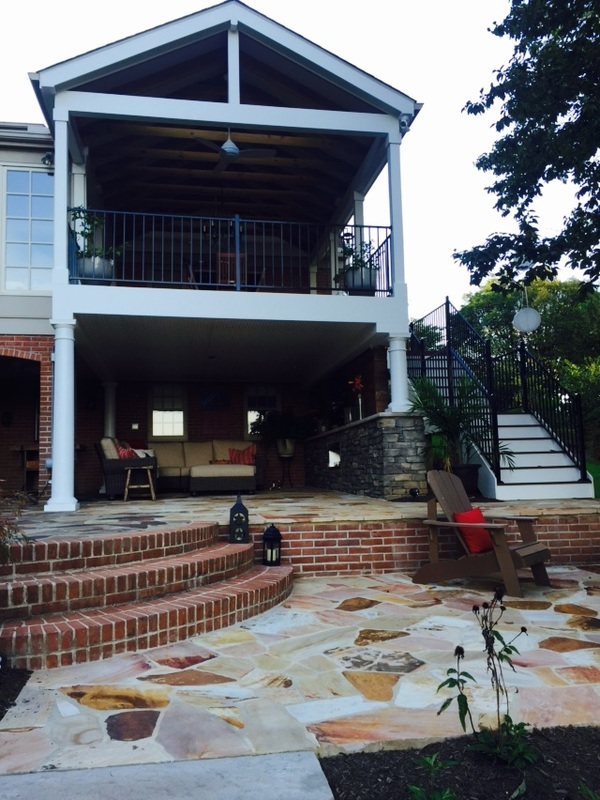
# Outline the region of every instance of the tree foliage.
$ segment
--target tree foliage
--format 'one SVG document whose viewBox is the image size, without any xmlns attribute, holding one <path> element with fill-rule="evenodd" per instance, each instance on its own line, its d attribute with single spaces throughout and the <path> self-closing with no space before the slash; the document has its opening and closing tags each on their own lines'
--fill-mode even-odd
<svg viewBox="0 0 600 800">
<path fill-rule="evenodd" d="M 481 155 L 476 163 L 478 168 L 495 176 L 487 190 L 496 196 L 495 206 L 503 216 L 513 215 L 516 225 L 516 233 L 492 233 L 483 244 L 453 255 L 470 270 L 472 284 L 478 285 L 493 273 L 503 286 L 512 286 L 515 282 L 556 277 L 559 266 L 566 264 L 583 272 L 585 288 L 590 289 L 600 276 L 600 45 L 600 0 L 512 0 L 510 11 L 503 22 L 494 24 L 490 32 L 499 37 L 509 36 L 516 44 L 509 64 L 498 70 L 490 88 L 481 92 L 479 101 L 466 104 L 467 113 L 478 115 L 500 104 L 500 114 L 495 126 L 500 136 L 489 153 Z M 556 181 L 573 184 L 577 199 L 560 230 L 553 235 L 543 235 L 540 231 L 534 205 L 544 188 Z"/>
</svg>

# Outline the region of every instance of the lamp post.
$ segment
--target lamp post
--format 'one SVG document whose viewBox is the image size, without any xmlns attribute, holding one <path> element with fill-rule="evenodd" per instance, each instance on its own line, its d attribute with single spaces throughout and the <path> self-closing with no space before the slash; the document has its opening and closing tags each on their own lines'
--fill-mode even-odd
<svg viewBox="0 0 600 800">
<path fill-rule="evenodd" d="M 263 549 L 262 564 L 266 566 L 279 566 L 281 562 L 281 543 L 282 539 L 280 531 L 272 523 L 263 534 Z"/>
<path fill-rule="evenodd" d="M 236 502 L 232 507 L 230 511 L 229 542 L 238 543 L 244 543 L 249 542 L 249 516 L 247 508 L 242 504 L 241 497 L 238 493 Z"/>
</svg>

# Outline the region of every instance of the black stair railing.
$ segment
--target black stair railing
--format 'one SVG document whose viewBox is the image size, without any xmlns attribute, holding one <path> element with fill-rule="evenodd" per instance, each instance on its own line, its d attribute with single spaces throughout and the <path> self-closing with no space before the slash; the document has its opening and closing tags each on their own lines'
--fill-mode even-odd
<svg viewBox="0 0 600 800">
<path fill-rule="evenodd" d="M 585 449 L 585 442 L 583 418 L 580 396 L 566 390 L 552 374 L 527 348 L 523 341 L 519 347 L 493 359 L 494 379 L 498 388 L 496 396 L 499 412 L 519 410 L 532 414 L 559 444 L 574 462 L 580 473 L 580 481 L 588 483 Z"/>
<path fill-rule="evenodd" d="M 518 348 L 498 357 L 492 357 L 490 340 L 484 340 L 451 303 L 446 299 L 445 303 L 421 319 L 412 323 L 408 363 L 409 377 L 424 376 L 433 381 L 450 402 L 454 402 L 454 387 L 458 375 L 469 376 L 478 387 L 481 398 L 481 422 L 475 424 L 470 433 L 500 482 L 501 477 L 500 464 L 500 447 L 498 435 L 498 413 L 523 411 L 532 414 L 571 458 L 580 472 L 580 481 L 588 482 L 585 453 L 583 417 L 579 395 L 568 392 L 551 373 L 527 348 L 523 341 Z"/>
</svg>

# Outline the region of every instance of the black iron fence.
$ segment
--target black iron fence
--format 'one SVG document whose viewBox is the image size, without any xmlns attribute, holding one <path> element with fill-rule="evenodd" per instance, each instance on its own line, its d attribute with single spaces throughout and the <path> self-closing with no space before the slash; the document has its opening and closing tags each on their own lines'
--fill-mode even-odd
<svg viewBox="0 0 600 800">
<path fill-rule="evenodd" d="M 499 357 L 492 357 L 490 342 L 483 339 L 447 299 L 445 303 L 421 319 L 412 323 L 408 359 L 409 377 L 425 376 L 434 383 L 451 404 L 456 402 L 456 385 L 460 378 L 469 377 L 476 388 L 480 421 L 472 424 L 471 435 L 500 481 L 500 448 L 498 438 L 498 413 L 521 411 L 532 414 L 569 455 L 580 471 L 580 480 L 587 481 L 583 418 L 579 395 L 568 392 L 551 373 L 527 348 L 523 341 L 519 347 Z"/>
<path fill-rule="evenodd" d="M 386 226 L 336 226 L 230 218 L 187 217 L 74 208 L 69 211 L 71 282 L 85 282 L 182 288 L 311 293 L 326 294 L 341 293 L 371 296 L 390 296 L 393 291 L 390 246 L 390 228 Z"/>
</svg>

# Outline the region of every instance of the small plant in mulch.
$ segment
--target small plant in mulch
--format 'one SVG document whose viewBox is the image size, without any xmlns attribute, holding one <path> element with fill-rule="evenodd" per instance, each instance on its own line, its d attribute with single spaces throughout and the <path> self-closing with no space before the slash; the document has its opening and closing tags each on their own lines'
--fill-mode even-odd
<svg viewBox="0 0 600 800">
<path fill-rule="evenodd" d="M 535 762 L 537 757 L 528 741 L 527 723 L 513 721 L 509 712 L 509 696 L 504 673 L 505 667 L 514 670 L 511 656 L 519 652 L 513 642 L 528 631 L 524 626 L 508 643 L 497 628 L 506 608 L 503 604 L 504 589 L 500 588 L 495 591 L 491 602 L 473 606 L 473 612 L 479 624 L 484 642 L 484 650 L 487 668 L 496 697 L 496 729 L 486 728 L 476 731 L 465 689 L 467 681 L 474 680 L 473 676 L 460 667 L 465 654 L 461 645 L 455 648 L 456 667 L 448 670 L 446 679 L 438 687 L 438 691 L 443 688 L 456 689 L 458 694 L 445 700 L 438 712 L 440 715 L 456 699 L 460 724 L 466 733 L 467 719 L 475 739 L 467 746 L 469 750 L 480 753 L 496 761 L 521 770 Z M 510 798 L 515 798 L 525 795 L 526 791 L 525 778 Z"/>
<path fill-rule="evenodd" d="M 475 728 L 465 688 L 467 681 L 475 679 L 460 666 L 465 654 L 461 645 L 455 648 L 456 667 L 447 671 L 448 678 L 438 686 L 438 691 L 443 688 L 457 689 L 457 695 L 446 699 L 437 714 L 441 714 L 456 698 L 460 723 L 465 733 L 467 720 L 476 739 L 468 748 L 511 766 L 521 769 L 535 761 L 537 757 L 527 742 L 527 723 L 513 721 L 509 712 L 509 696 L 504 673 L 505 667 L 514 670 L 511 656 L 519 652 L 513 642 L 520 636 L 527 633 L 525 626 L 507 643 L 497 627 L 506 609 L 502 602 L 505 591 L 501 587 L 495 591 L 491 602 L 473 606 L 473 612 L 479 624 L 484 642 L 487 670 L 490 674 L 492 687 L 495 692 L 497 729 L 485 728 L 478 732 Z"/>
<path fill-rule="evenodd" d="M 0 488 L 0 563 L 8 563 L 10 560 L 10 544 L 17 542 L 27 542 L 28 540 L 25 534 L 20 531 L 18 521 L 25 506 L 30 498 L 23 492 L 8 491 Z"/>
</svg>

